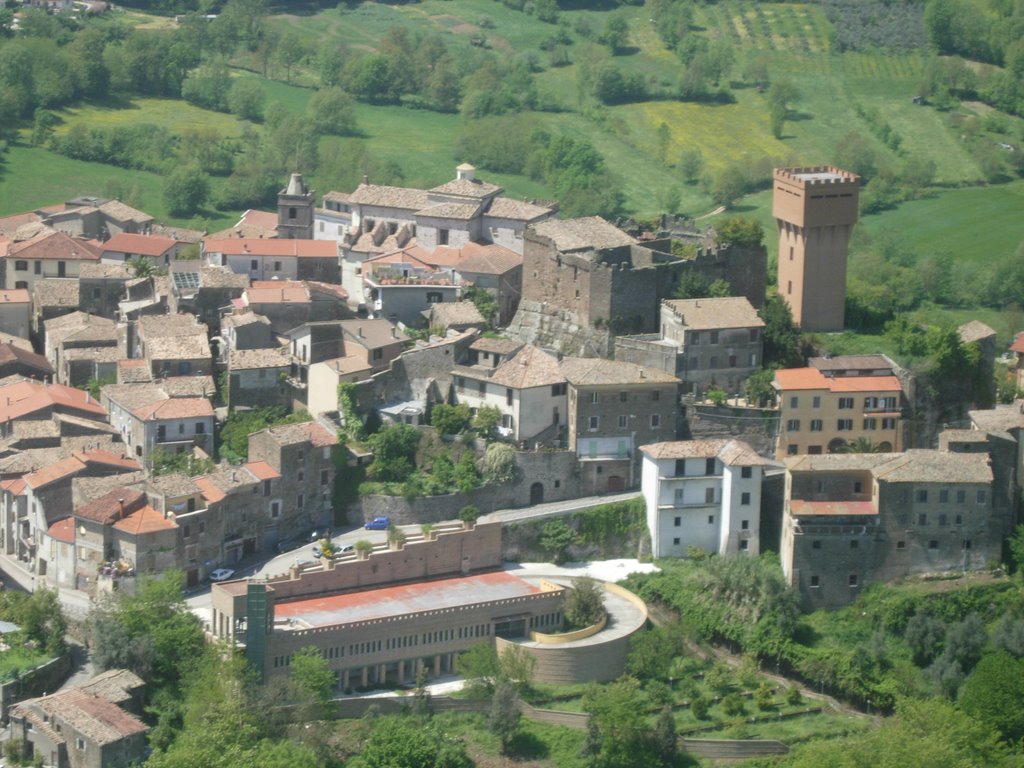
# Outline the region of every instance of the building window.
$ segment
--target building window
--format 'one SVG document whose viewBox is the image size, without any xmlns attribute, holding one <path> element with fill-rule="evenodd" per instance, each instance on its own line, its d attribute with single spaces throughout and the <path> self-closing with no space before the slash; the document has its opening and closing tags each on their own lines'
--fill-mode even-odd
<svg viewBox="0 0 1024 768">
<path fill-rule="evenodd" d="M 986 501 L 986 491 L 982 490 L 978 490 L 976 494 L 976 499 L 978 504 L 984 504 Z"/>
<path fill-rule="evenodd" d="M 712 356 L 709 360 L 709 366 L 708 364 L 709 369 L 714 369 L 718 367 L 718 361 L 717 356 Z"/>
<path fill-rule="evenodd" d="M 659 390 L 655 390 L 651 392 L 651 399 L 652 401 L 656 401 L 660 400 L 660 394 L 661 394 Z"/>
<path fill-rule="evenodd" d="M 959 526 L 963 525 L 963 517 L 960 513 L 955 516 L 955 525 Z"/>
<path fill-rule="evenodd" d="M 713 525 L 714 523 L 714 515 L 709 515 L 707 519 L 709 525 Z"/>
<path fill-rule="evenodd" d="M 797 408 L 799 405 L 799 399 L 797 396 L 794 396 L 790 397 L 790 407 L 793 408 Z"/>
<path fill-rule="evenodd" d="M 685 459 L 675 459 L 675 471 L 674 475 L 677 477 L 684 476 L 685 474 Z"/>
<path fill-rule="evenodd" d="M 294 207 L 290 207 L 289 210 L 289 219 L 295 219 L 297 216 L 297 209 Z"/>
<path fill-rule="evenodd" d="M 597 404 L 599 401 L 599 397 L 597 392 L 592 392 L 590 396 L 590 400 L 591 404 Z"/>
<path fill-rule="evenodd" d="M 749 539 L 742 539 L 739 543 L 739 547 L 740 551 L 748 551 L 749 545 Z"/>
<path fill-rule="evenodd" d="M 938 548 L 938 541 L 936 540 L 930 540 L 928 545 L 928 549 L 931 550 L 937 550 Z"/>
<path fill-rule="evenodd" d="M 38 275 L 42 273 L 42 263 L 39 259 L 34 262 L 34 274 Z"/>
<path fill-rule="evenodd" d="M 820 550 L 821 548 L 821 540 L 813 540 L 812 543 L 812 549 L 816 550 Z"/>
<path fill-rule="evenodd" d="M 297 498 L 296 507 L 301 510 L 304 506 L 304 494 L 297 494 Z"/>
<path fill-rule="evenodd" d="M 854 493 L 858 493 L 858 494 L 862 492 L 862 485 L 861 481 L 854 481 L 853 488 Z"/>
<path fill-rule="evenodd" d="M 656 429 L 660 428 L 660 414 L 652 414 L 650 418 L 650 425 L 652 429 Z"/>
<path fill-rule="evenodd" d="M 194 433 L 196 434 L 205 434 L 205 422 L 195 422 Z"/>
<path fill-rule="evenodd" d="M 944 489 L 939 491 L 939 503 L 948 503 L 949 499 L 949 491 Z"/>
<path fill-rule="evenodd" d="M 449 229 L 440 229 L 438 232 L 438 245 L 448 245 L 449 241 Z"/>
<path fill-rule="evenodd" d="M 786 426 L 787 430 L 793 432 L 800 431 L 800 420 L 796 419 L 787 420 Z"/>
<path fill-rule="evenodd" d="M 749 530 L 749 520 L 742 520 L 741 523 L 741 530 Z"/>
<path fill-rule="evenodd" d="M 812 396 L 812 408 L 821 408 L 821 396 Z"/>
<path fill-rule="evenodd" d="M 16 260 L 15 263 L 15 271 L 28 271 L 28 264 L 26 260 Z"/>
<path fill-rule="evenodd" d="M 809 585 L 812 588 L 820 588 L 820 580 L 818 575 L 811 575 Z"/>
<path fill-rule="evenodd" d="M 964 504 L 966 500 L 966 492 L 962 490 L 958 490 L 956 497 L 958 504 Z"/>
<path fill-rule="evenodd" d="M 919 489 L 916 494 L 916 498 L 917 502 L 922 503 L 926 503 L 928 500 L 928 491 L 925 489 Z"/>
<path fill-rule="evenodd" d="M 853 419 L 839 419 L 837 422 L 837 427 L 838 431 L 851 431 L 853 428 Z"/>
<path fill-rule="evenodd" d="M 680 527 L 681 525 L 681 518 L 680 516 L 676 516 L 675 518 L 674 516 L 674 527 Z"/>
<path fill-rule="evenodd" d="M 757 366 L 757 353 L 752 353 L 749 355 L 748 366 L 752 368 Z"/>
<path fill-rule="evenodd" d="M 673 545 L 676 546 L 680 545 L 680 538 L 678 537 L 674 537 L 673 540 Z"/>
<path fill-rule="evenodd" d="M 905 541 L 900 540 L 896 542 L 896 549 L 899 550 L 904 550 L 906 547 Z"/>
<path fill-rule="evenodd" d="M 854 409 L 854 397 L 840 397 L 838 403 L 838 407 L 841 409 Z"/>
<path fill-rule="evenodd" d="M 787 447 L 787 455 L 794 456 L 792 455 L 797 455 L 798 451 L 798 444 L 789 444 Z"/>
<path fill-rule="evenodd" d="M 28 281 L 15 281 L 15 289 L 28 289 Z"/>
<path fill-rule="evenodd" d="M 877 418 L 870 417 L 863 420 L 863 430 L 868 431 L 877 429 Z"/>
<path fill-rule="evenodd" d="M 271 517 L 274 519 L 280 517 L 281 510 L 280 501 L 272 501 L 270 509 L 271 513 Z"/>
<path fill-rule="evenodd" d="M 254 271 L 252 272 L 258 271 L 258 260 L 253 259 L 250 263 L 250 271 Z"/>
<path fill-rule="evenodd" d="M 267 479 L 263 481 L 263 495 L 268 497 L 271 493 L 271 480 Z"/>
<path fill-rule="evenodd" d="M 440 303 L 444 300 L 441 292 L 428 292 L 426 295 L 426 299 L 427 303 Z"/>
<path fill-rule="evenodd" d="M 719 344 L 719 331 L 710 331 L 710 344 Z"/>
<path fill-rule="evenodd" d="M 80 751 L 84 751 L 86 748 L 86 743 L 84 739 L 80 738 L 76 738 L 76 748 Z"/>
<path fill-rule="evenodd" d="M 810 431 L 815 432 L 819 432 L 823 431 L 823 420 L 819 419 L 812 419 L 810 422 Z"/>
<path fill-rule="evenodd" d="M 751 494 L 748 492 L 741 492 L 741 505 L 750 505 L 751 498 Z"/>
<path fill-rule="evenodd" d="M 628 416 L 624 415 L 619 415 L 617 421 L 619 429 L 626 429 L 628 426 Z"/>
<path fill-rule="evenodd" d="M 589 416 L 589 425 L 588 427 L 589 431 L 597 431 L 599 427 L 599 416 Z"/>
<path fill-rule="evenodd" d="M 626 391 L 621 391 L 619 394 L 619 401 L 622 402 L 626 402 L 628 397 L 628 395 Z"/>
<path fill-rule="evenodd" d="M 822 452 L 822 445 L 810 445 L 807 450 L 808 454 L 813 455 L 820 455 Z"/>
<path fill-rule="evenodd" d="M 759 333 L 758 329 L 749 329 L 749 342 L 758 342 Z"/>
<path fill-rule="evenodd" d="M 178 429 L 179 435 L 184 434 L 185 430 L 185 426 L 182 422 L 178 424 Z"/>
<path fill-rule="evenodd" d="M 965 550 L 970 550 L 972 545 L 972 544 L 971 540 L 967 539 L 968 540 L 963 540 L 962 544 L 962 548 Z"/>
<path fill-rule="evenodd" d="M 329 474 L 327 469 L 322 469 L 320 472 L 320 485 L 324 486 L 328 485 L 329 479 Z"/>
<path fill-rule="evenodd" d="M 752 467 L 746 466 L 741 468 L 741 477 L 744 479 L 748 479 L 752 478 Z"/>
<path fill-rule="evenodd" d="M 857 587 L 859 583 L 859 579 L 857 574 L 850 574 L 848 578 L 848 585 L 851 587 Z"/>
<path fill-rule="evenodd" d="M 705 503 L 715 503 L 715 490 L 712 486 L 712 488 L 705 488 Z"/>
<path fill-rule="evenodd" d="M 858 540 L 854 539 L 850 541 L 850 549 L 856 549 L 860 546 Z"/>
<path fill-rule="evenodd" d="M 707 458 L 705 462 L 705 475 L 715 475 L 715 464 L 716 460 L 713 458 Z"/>
<path fill-rule="evenodd" d="M 562 396 L 566 395 L 567 385 L 565 383 L 552 385 L 551 390 L 551 396 Z"/>
<path fill-rule="evenodd" d="M 918 525 L 927 525 L 927 513 L 920 513 L 918 516 Z"/>
</svg>

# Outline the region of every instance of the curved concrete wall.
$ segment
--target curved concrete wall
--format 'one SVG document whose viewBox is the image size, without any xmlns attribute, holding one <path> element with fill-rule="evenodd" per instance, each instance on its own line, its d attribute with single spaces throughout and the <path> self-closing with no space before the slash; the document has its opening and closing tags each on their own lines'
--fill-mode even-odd
<svg viewBox="0 0 1024 768">
<path fill-rule="evenodd" d="M 643 629 L 647 620 L 647 607 L 640 598 L 620 586 L 610 583 L 602 583 L 605 589 L 632 603 L 640 609 L 643 618 L 627 631 L 616 634 L 606 642 L 601 642 L 599 633 L 583 640 L 562 644 L 530 646 L 496 637 L 496 645 L 499 655 L 508 645 L 518 645 L 536 660 L 534 679 L 537 683 L 568 684 L 591 682 L 606 682 L 616 679 L 624 673 L 626 658 L 632 636 Z"/>
</svg>

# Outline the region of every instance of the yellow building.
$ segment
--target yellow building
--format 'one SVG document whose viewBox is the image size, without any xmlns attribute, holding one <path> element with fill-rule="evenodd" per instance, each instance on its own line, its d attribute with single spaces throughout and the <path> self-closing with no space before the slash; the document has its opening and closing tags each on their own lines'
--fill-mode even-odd
<svg viewBox="0 0 1024 768">
<path fill-rule="evenodd" d="M 878 451 L 897 452 L 904 450 L 902 409 L 903 393 L 899 379 L 889 371 L 863 369 L 832 376 L 817 367 L 777 370 L 773 384 L 777 393 L 780 417 L 775 457 L 838 452 L 844 445 L 862 438 L 869 440 Z"/>
</svg>

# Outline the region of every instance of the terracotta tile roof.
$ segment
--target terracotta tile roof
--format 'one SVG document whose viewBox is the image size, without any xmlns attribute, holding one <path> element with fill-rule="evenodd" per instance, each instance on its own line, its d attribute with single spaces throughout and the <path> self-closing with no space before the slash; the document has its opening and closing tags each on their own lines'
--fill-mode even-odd
<svg viewBox="0 0 1024 768">
<path fill-rule="evenodd" d="M 162 420 L 192 418 L 212 418 L 214 414 L 213 408 L 209 400 L 205 398 L 196 398 L 181 397 L 177 398 L 170 398 L 134 409 L 133 414 L 141 420 Z"/>
<path fill-rule="evenodd" d="M 447 202 L 445 203 L 436 203 L 416 212 L 417 217 L 424 217 L 467 221 L 473 219 L 476 215 L 480 207 L 479 203 L 459 203 Z"/>
<path fill-rule="evenodd" d="M 77 476 L 72 479 L 72 487 L 73 499 L 80 503 L 86 503 L 118 489 L 127 488 L 138 490 L 143 490 L 146 479 L 144 472 L 129 472 L 99 477 Z"/>
<path fill-rule="evenodd" d="M 527 345 L 492 370 L 482 367 L 460 367 L 455 370 L 459 375 L 478 380 L 489 381 L 497 385 L 517 389 L 524 389 L 562 384 L 566 381 L 557 359 L 536 347 Z"/>
<path fill-rule="evenodd" d="M 359 185 L 349 196 L 349 203 L 354 204 L 397 208 L 413 211 L 419 210 L 427 206 L 430 202 L 428 192 L 424 190 L 408 188 L 366 184 Z"/>
<path fill-rule="evenodd" d="M 276 257 L 319 258 L 338 258 L 337 242 L 330 240 L 277 239 L 240 238 L 229 238 L 218 240 L 209 239 L 204 241 L 204 253 L 219 253 L 231 256 Z"/>
<path fill-rule="evenodd" d="M 679 383 L 679 379 L 665 372 L 652 367 L 645 367 L 626 362 L 594 358 L 574 358 L 566 357 L 561 362 L 561 370 L 567 380 L 575 386 L 651 385 Z"/>
<path fill-rule="evenodd" d="M 56 259 L 68 261 L 73 260 L 87 260 L 98 261 L 100 257 L 99 251 L 87 241 L 71 237 L 63 232 L 55 231 L 46 231 L 26 241 L 15 243 L 10 249 L 8 258 L 27 259 Z"/>
<path fill-rule="evenodd" d="M 989 431 L 1007 431 L 1024 428 L 1024 400 L 1018 399 L 1011 405 L 997 405 L 994 409 L 974 410 L 968 412 L 972 422 L 978 429 Z"/>
<path fill-rule="evenodd" d="M 74 544 L 75 540 L 75 529 L 73 517 L 68 517 L 54 523 L 48 528 L 47 533 L 51 538 L 61 542 Z"/>
<path fill-rule="evenodd" d="M 0 304 L 17 303 L 31 303 L 31 295 L 27 289 L 6 289 L 0 291 Z"/>
<path fill-rule="evenodd" d="M 745 297 L 726 297 L 677 300 L 665 300 L 662 305 L 674 313 L 687 328 L 702 329 L 761 328 L 765 325 L 755 309 Z"/>
<path fill-rule="evenodd" d="M 255 461 L 244 464 L 244 467 L 255 476 L 258 480 L 269 480 L 282 478 L 281 474 L 265 461 Z"/>
<path fill-rule="evenodd" d="M 118 361 L 118 384 L 141 383 L 147 383 L 152 382 L 152 375 L 147 361 L 143 359 L 124 359 Z"/>
<path fill-rule="evenodd" d="M 346 339 L 352 341 L 369 350 L 401 343 L 408 341 L 408 336 L 394 324 L 384 318 L 341 321 L 341 325 Z"/>
<path fill-rule="evenodd" d="M 117 705 L 103 698 L 75 688 L 71 688 L 43 698 L 31 700 L 25 704 L 33 704 L 54 717 L 64 720 L 76 731 L 95 744 L 102 745 L 112 744 L 132 735 L 143 734 L 148 731 L 148 727 L 135 717 Z"/>
<path fill-rule="evenodd" d="M 72 278 L 45 278 L 36 282 L 34 289 L 36 302 L 42 307 L 78 307 L 80 302 L 80 285 L 78 279 Z"/>
<path fill-rule="evenodd" d="M 294 424 L 274 426 L 261 431 L 271 434 L 279 445 L 288 445 L 308 441 L 315 447 L 324 447 L 338 444 L 338 439 L 336 434 L 327 430 L 317 422 L 307 422 Z"/>
<path fill-rule="evenodd" d="M 482 337 L 470 343 L 469 349 L 474 351 L 508 355 L 512 354 L 524 346 L 523 342 L 513 339 Z"/>
<path fill-rule="evenodd" d="M 173 398 L 183 397 L 204 398 L 210 397 L 217 391 L 212 375 L 192 375 L 190 376 L 172 376 L 162 380 L 160 385 L 166 394 Z"/>
<path fill-rule="evenodd" d="M 499 186 L 482 181 L 478 179 L 457 178 L 429 190 L 432 195 L 453 195 L 463 197 L 483 198 L 500 193 L 503 189 Z"/>
<path fill-rule="evenodd" d="M 515 252 L 496 244 L 483 245 L 471 243 L 461 249 L 461 259 L 457 265 L 457 269 L 462 273 L 469 274 L 479 274 L 502 275 L 523 265 L 523 257 Z"/>
<path fill-rule="evenodd" d="M 131 267 L 124 263 L 87 262 L 80 265 L 79 276 L 80 279 L 107 279 L 127 281 L 136 279 Z"/>
<path fill-rule="evenodd" d="M 459 301 L 455 302 L 434 303 L 428 311 L 430 327 L 438 326 L 445 328 L 451 325 L 475 325 L 480 328 L 485 324 L 485 320 L 477 307 L 471 301 Z"/>
<path fill-rule="evenodd" d="M 239 221 L 233 226 L 208 236 L 212 240 L 218 240 L 232 238 L 275 238 L 277 234 L 278 217 L 276 212 L 262 211 L 250 209 L 242 213 Z"/>
<path fill-rule="evenodd" d="M 826 377 L 818 369 L 809 367 L 796 369 L 781 369 L 776 371 L 774 383 L 777 389 L 783 392 L 802 390 L 827 390 L 833 392 L 901 392 L 902 388 L 899 379 L 894 376 L 848 376 Z"/>
<path fill-rule="evenodd" d="M 108 240 L 103 247 L 104 254 L 111 253 L 124 253 L 130 255 L 138 254 L 144 256 L 157 257 L 161 256 L 173 248 L 178 244 L 176 240 L 170 238 L 121 232 L 115 235 Z"/>
<path fill-rule="evenodd" d="M 988 455 L 983 453 L 957 453 L 928 449 L 909 449 L 889 462 L 874 469 L 874 475 L 880 480 L 891 482 L 926 483 L 992 483 L 993 476 Z"/>
<path fill-rule="evenodd" d="M 145 685 L 144 681 L 134 673 L 126 669 L 111 669 L 94 676 L 87 682 L 79 686 L 81 690 L 116 704 L 131 700 L 131 692 L 141 688 Z"/>
<path fill-rule="evenodd" d="M 262 349 L 231 350 L 229 354 L 228 371 L 288 368 L 291 363 L 291 357 L 281 349 L 269 348 Z"/>
<path fill-rule="evenodd" d="M 87 464 L 98 464 L 117 468 L 128 471 L 137 471 L 142 469 L 137 461 L 131 458 L 106 450 L 99 448 L 95 448 L 84 451 L 76 451 L 73 455 L 75 458 Z"/>
<path fill-rule="evenodd" d="M 243 290 L 249 286 L 250 282 L 248 275 L 234 273 L 228 267 L 214 266 L 202 266 L 199 270 L 199 280 L 201 288 L 206 289 L 229 288 Z"/>
<path fill-rule="evenodd" d="M 666 460 L 696 458 L 721 458 L 724 464 L 740 466 L 760 465 L 766 462 L 746 442 L 732 439 L 708 439 L 704 440 L 688 440 L 664 442 L 641 446 L 640 450 L 646 455 L 655 460 Z"/>
<path fill-rule="evenodd" d="M 26 487 L 25 481 L 21 478 L 16 478 L 14 479 L 0 481 L 0 488 L 14 496 L 18 496 L 22 494 Z"/>
<path fill-rule="evenodd" d="M 532 231 L 537 235 L 551 239 L 559 252 L 597 250 L 635 244 L 635 239 L 599 216 L 573 219 L 551 219 L 531 225 Z"/>
<path fill-rule="evenodd" d="M 528 202 L 515 200 L 504 197 L 499 197 L 494 199 L 485 214 L 490 217 L 529 222 L 551 214 L 553 209 Z"/>
<path fill-rule="evenodd" d="M 84 360 L 94 362 L 115 363 L 120 359 L 121 355 L 120 351 L 114 346 L 74 348 L 64 350 L 63 356 L 66 361 Z"/>
<path fill-rule="evenodd" d="M 0 388 L 0 421 L 11 421 L 48 408 L 64 408 L 106 419 L 106 411 L 84 391 L 58 384 L 45 384 L 27 379 Z"/>
<path fill-rule="evenodd" d="M 250 287 L 243 294 L 244 304 L 251 305 L 285 303 L 309 303 L 311 299 L 308 289 L 302 282 L 283 280 L 281 281 L 254 281 Z"/>
<path fill-rule="evenodd" d="M 149 339 L 145 341 L 145 357 L 150 360 L 209 360 L 212 354 L 208 339 L 205 333 Z"/>
<path fill-rule="evenodd" d="M 114 522 L 146 505 L 146 497 L 142 492 L 124 487 L 119 487 L 75 509 L 74 516 L 106 525 Z"/>
<path fill-rule="evenodd" d="M 791 499 L 789 513 L 791 517 L 800 518 L 815 516 L 876 516 L 878 511 L 873 501 L 813 501 L 798 499 Z"/>
<path fill-rule="evenodd" d="M 16 214 L 0 218 L 0 234 L 10 237 L 14 235 L 17 230 L 24 225 L 29 224 L 33 224 L 41 222 L 41 216 L 37 213 L 32 211 L 26 213 Z"/>
<path fill-rule="evenodd" d="M 69 457 L 24 476 L 27 485 L 35 491 L 53 483 L 73 476 L 84 470 L 86 465 L 75 457 Z"/>
<path fill-rule="evenodd" d="M 203 323 L 198 322 L 192 314 L 177 313 L 179 314 L 151 315 L 145 315 L 139 318 L 138 327 L 140 337 L 147 341 L 157 338 L 178 337 L 184 335 L 206 336 L 208 331 L 207 326 Z"/>
<path fill-rule="evenodd" d="M 195 484 L 199 488 L 204 499 L 209 503 L 215 503 L 221 501 L 227 497 L 227 494 L 222 491 L 214 485 L 211 481 L 203 477 L 193 479 Z"/>
<path fill-rule="evenodd" d="M 804 455 L 784 458 L 783 462 L 789 472 L 835 472 L 868 471 L 884 464 L 901 455 L 896 453 L 834 453 L 836 454 Z"/>
<path fill-rule="evenodd" d="M 323 361 L 313 365 L 323 365 L 328 366 L 337 373 L 345 375 L 349 375 L 364 371 L 371 371 L 372 367 L 367 361 L 365 355 L 352 354 L 346 356 Z"/>
<path fill-rule="evenodd" d="M 199 488 L 191 477 L 183 473 L 168 473 L 149 478 L 146 486 L 153 489 L 157 494 L 171 498 L 192 495 L 199 492 Z"/>
<path fill-rule="evenodd" d="M 808 359 L 808 365 L 821 371 L 826 372 L 855 371 L 862 372 L 869 371 L 879 373 L 892 373 L 894 363 L 884 355 L 876 354 L 866 355 L 841 355 L 830 357 L 813 357 Z"/>
<path fill-rule="evenodd" d="M 0 343 L 0 365 L 17 362 L 30 367 L 35 368 L 38 373 L 44 375 L 53 375 L 53 369 L 49 362 L 45 357 L 26 350 L 20 347 L 7 343 Z"/>
<path fill-rule="evenodd" d="M 1009 349 L 1014 352 L 1019 353 L 1024 353 L 1024 332 L 1016 334 L 1014 341 Z"/>
<path fill-rule="evenodd" d="M 435 270 L 435 266 L 427 260 L 424 249 L 415 246 L 384 253 L 365 259 L 363 264 L 372 267 L 378 265 L 409 264 L 427 271 Z"/>
<path fill-rule="evenodd" d="M 137 536 L 167 530 L 174 530 L 178 527 L 174 521 L 166 518 L 159 512 L 147 504 L 118 521 L 112 526 L 116 529 L 131 535 Z"/>
<path fill-rule="evenodd" d="M 146 213 L 117 200 L 110 200 L 97 205 L 98 209 L 105 214 L 120 221 L 130 221 L 142 224 L 154 221 L 153 217 Z"/>
</svg>

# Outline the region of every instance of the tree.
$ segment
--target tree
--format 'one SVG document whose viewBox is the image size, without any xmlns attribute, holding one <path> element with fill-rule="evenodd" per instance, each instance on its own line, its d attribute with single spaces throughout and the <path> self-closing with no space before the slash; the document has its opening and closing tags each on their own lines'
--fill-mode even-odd
<svg viewBox="0 0 1024 768">
<path fill-rule="evenodd" d="M 321 89 L 316 92 L 309 103 L 309 114 L 314 127 L 319 134 L 345 136 L 358 134 L 354 100 L 338 86 Z"/>
<path fill-rule="evenodd" d="M 290 681 L 295 701 L 305 704 L 309 709 L 307 716 L 299 719 L 305 720 L 314 719 L 320 720 L 327 716 L 331 708 L 331 699 L 335 685 L 335 677 L 321 651 L 314 646 L 308 646 L 293 653 L 290 668 Z"/>
<path fill-rule="evenodd" d="M 772 384 L 774 380 L 774 369 L 762 368 L 752 374 L 744 383 L 744 396 L 748 404 L 757 407 L 763 407 L 769 404 L 775 396 L 775 391 Z"/>
<path fill-rule="evenodd" d="M 196 213 L 206 201 L 209 195 L 209 177 L 197 168 L 184 167 L 172 171 L 165 181 L 163 192 L 164 201 L 170 213 L 176 216 L 188 216 Z"/>
<path fill-rule="evenodd" d="M 600 42 L 607 46 L 613 55 L 617 55 L 625 49 L 628 43 L 629 35 L 629 26 L 625 17 L 619 14 L 615 14 L 608 17 L 605 23 L 604 29 L 600 37 Z"/>
<path fill-rule="evenodd" d="M 415 469 L 416 452 L 420 441 L 420 433 L 415 427 L 405 424 L 392 424 L 366 439 L 368 444 L 374 453 L 374 459 L 368 474 L 373 480 L 400 482 L 405 481 Z"/>
<path fill-rule="evenodd" d="M 489 483 L 508 483 L 514 481 L 518 474 L 518 468 L 515 451 L 510 445 L 503 443 L 492 443 L 487 446 L 483 461 L 483 472 L 485 481 Z"/>
<path fill-rule="evenodd" d="M 492 698 L 488 721 L 489 729 L 499 737 L 502 753 L 507 753 L 510 744 L 518 731 L 522 713 L 515 687 L 510 682 L 502 681 L 497 684 Z"/>
<path fill-rule="evenodd" d="M 882 452 L 879 444 L 874 443 L 869 437 L 861 436 L 845 443 L 837 452 L 844 453 L 878 453 Z"/>
<path fill-rule="evenodd" d="M 556 518 L 545 523 L 542 529 L 538 544 L 552 557 L 552 561 L 556 564 L 564 562 L 567 555 L 568 547 L 574 542 L 576 537 L 575 533 L 563 520 Z"/>
<path fill-rule="evenodd" d="M 492 693 L 501 674 L 499 659 L 492 641 L 482 641 L 472 645 L 458 656 L 458 669 L 460 674 L 470 682 L 470 686 L 488 694 Z"/>
<path fill-rule="evenodd" d="M 387 536 L 388 542 L 393 548 L 398 549 L 406 542 L 406 535 L 404 530 L 391 523 L 387 529 Z"/>
<path fill-rule="evenodd" d="M 700 720 L 704 720 L 708 719 L 710 710 L 710 701 L 705 697 L 701 695 L 696 695 L 690 702 L 690 709 L 696 719 Z"/>
<path fill-rule="evenodd" d="M 424 723 L 419 717 L 385 716 L 375 719 L 370 737 L 360 753 L 360 763 L 367 768 L 472 768 L 473 763 L 465 753 L 465 748 L 461 741 L 451 737 L 429 723 Z"/>
<path fill-rule="evenodd" d="M 472 416 L 469 406 L 465 404 L 451 405 L 442 403 L 433 406 L 430 416 L 431 423 L 440 435 L 456 435 L 466 430 L 469 426 Z"/>
<path fill-rule="evenodd" d="M 1008 542 L 1011 556 L 1015 571 L 1024 571 L 1024 525 L 1018 525 L 1014 530 L 1013 534 L 1009 537 Z"/>
<path fill-rule="evenodd" d="M 731 216 L 719 221 L 715 227 L 715 240 L 720 245 L 734 245 L 744 247 L 758 247 L 764 244 L 764 231 L 760 222 L 755 219 L 742 216 Z"/>
<path fill-rule="evenodd" d="M 644 768 L 658 764 L 656 755 L 652 746 L 651 733 L 647 723 L 638 682 L 632 678 L 625 677 L 607 685 L 589 687 L 583 698 L 583 708 L 590 716 L 595 728 L 598 747 L 597 756 L 598 764 L 620 768 Z"/>
<path fill-rule="evenodd" d="M 144 278 L 149 277 L 156 273 L 156 268 L 151 260 L 143 256 L 139 256 L 127 260 L 127 265 L 131 270 L 134 277 L 139 278 Z"/>
<path fill-rule="evenodd" d="M 513 684 L 520 693 L 526 692 L 531 688 L 535 672 L 536 660 L 528 650 L 517 644 L 508 644 L 498 657 L 499 676 L 503 680 Z"/>
<path fill-rule="evenodd" d="M 265 99 L 265 92 L 256 78 L 238 78 L 232 83 L 227 95 L 227 105 L 230 112 L 244 119 L 252 121 L 258 121 L 262 119 Z"/>
<path fill-rule="evenodd" d="M 683 152 L 680 158 L 679 166 L 683 179 L 689 184 L 694 184 L 699 180 L 700 174 L 704 164 L 703 156 L 699 148 L 691 147 Z"/>
<path fill-rule="evenodd" d="M 653 736 L 653 747 L 662 765 L 673 765 L 678 753 L 678 740 L 675 721 L 671 706 L 665 706 L 661 711 L 655 725 Z"/>
<path fill-rule="evenodd" d="M 744 194 L 748 182 L 742 169 L 734 165 L 726 167 L 713 178 L 709 192 L 713 200 L 720 205 L 728 208 Z"/>
<path fill-rule="evenodd" d="M 794 323 L 789 307 L 781 296 L 774 294 L 768 298 L 760 311 L 760 316 L 765 322 L 763 337 L 763 353 L 765 365 L 785 368 L 798 367 L 803 364 L 802 345 L 802 337 L 799 330 Z"/>
<path fill-rule="evenodd" d="M 479 436 L 486 440 L 493 440 L 498 434 L 498 427 L 502 422 L 502 411 L 496 406 L 481 406 L 476 411 L 476 416 L 473 417 L 473 428 Z"/>
<path fill-rule="evenodd" d="M 573 580 L 573 586 L 566 596 L 563 606 L 563 613 L 567 626 L 571 629 L 578 629 L 590 626 L 598 622 L 605 614 L 605 609 L 603 595 L 603 587 L 591 577 L 583 576 Z"/>
<path fill-rule="evenodd" d="M 997 729 L 1010 745 L 1019 742 L 1024 736 L 1024 708 L 1020 705 L 1024 698 L 1024 661 L 1014 658 L 1004 651 L 984 656 L 965 683 L 959 701 L 960 707 L 979 721 L 986 723 Z"/>
<path fill-rule="evenodd" d="M 285 32 L 278 40 L 274 55 L 275 60 L 285 69 L 287 83 L 291 84 L 291 76 L 293 68 L 303 60 L 307 52 L 302 40 L 295 33 Z"/>
</svg>

